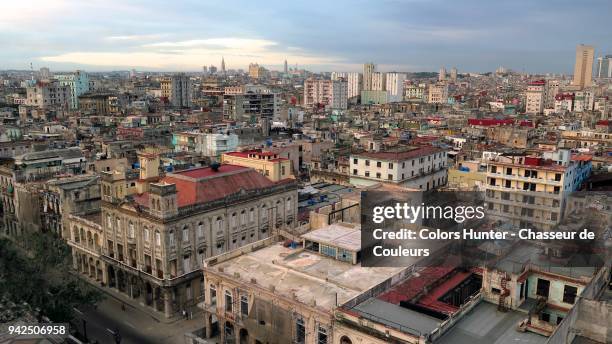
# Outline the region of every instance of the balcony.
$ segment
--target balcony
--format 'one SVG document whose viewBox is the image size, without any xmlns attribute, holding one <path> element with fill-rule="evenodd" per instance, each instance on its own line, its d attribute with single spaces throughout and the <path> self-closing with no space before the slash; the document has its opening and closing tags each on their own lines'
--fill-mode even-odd
<svg viewBox="0 0 612 344">
<path fill-rule="evenodd" d="M 561 186 L 561 181 L 557 181 L 548 179 L 526 177 L 513 174 L 509 175 L 507 174 L 495 173 L 487 172 L 487 177 L 490 178 L 502 179 L 520 181 L 533 183 L 548 184 L 548 185 Z"/>
</svg>

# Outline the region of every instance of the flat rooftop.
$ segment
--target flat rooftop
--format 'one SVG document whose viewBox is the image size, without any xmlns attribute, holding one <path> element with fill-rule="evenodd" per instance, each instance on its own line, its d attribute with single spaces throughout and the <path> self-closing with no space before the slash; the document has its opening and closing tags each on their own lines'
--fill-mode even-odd
<svg viewBox="0 0 612 344">
<path fill-rule="evenodd" d="M 323 228 L 306 233 L 301 236 L 303 239 L 316 242 L 327 245 L 342 248 L 353 252 L 357 252 L 361 250 L 361 233 L 360 226 L 350 227 L 338 224 L 332 224 Z"/>
<path fill-rule="evenodd" d="M 506 344 L 510 343 L 531 344 L 535 344 L 546 343 L 548 338 L 531 332 L 520 332 L 516 330 L 517 324 L 526 318 L 527 314 L 514 311 L 499 312 L 496 305 L 482 301 L 460 320 L 438 340 L 434 343 L 445 344 Z"/>
<path fill-rule="evenodd" d="M 442 321 L 438 319 L 416 311 L 411 310 L 407 308 L 375 298 L 370 298 L 351 309 L 351 311 L 358 311 L 360 316 L 393 328 L 397 328 L 403 332 L 407 332 L 417 335 L 431 333 Z"/>
<path fill-rule="evenodd" d="M 567 266 L 563 266 L 564 262 L 552 261 L 547 257 L 542 255 L 543 248 L 538 246 L 533 245 L 523 241 L 521 244 L 513 248 L 508 255 L 499 260 L 496 266 L 497 269 L 511 273 L 520 273 L 523 265 L 528 263 L 537 266 L 543 271 L 578 279 L 582 277 L 587 277 L 591 278 L 598 268 L 590 266 L 575 266 L 578 264 L 566 264 Z"/>
<path fill-rule="evenodd" d="M 266 247 L 228 260 L 214 265 L 210 269 L 246 284 L 252 284 L 252 279 L 259 286 L 274 292 L 278 295 L 294 299 L 303 304 L 312 305 L 314 300 L 318 308 L 329 311 L 351 299 L 402 271 L 405 268 L 367 268 L 340 261 L 301 249 L 294 249 L 284 246 L 279 242 Z"/>
</svg>

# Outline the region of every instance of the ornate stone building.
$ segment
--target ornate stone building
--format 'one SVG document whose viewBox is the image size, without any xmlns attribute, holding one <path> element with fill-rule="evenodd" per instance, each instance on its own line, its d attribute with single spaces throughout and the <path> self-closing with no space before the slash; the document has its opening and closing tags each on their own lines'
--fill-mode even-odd
<svg viewBox="0 0 612 344">
<path fill-rule="evenodd" d="M 75 268 L 96 280 L 169 317 L 196 304 L 203 295 L 203 279 L 201 268 L 203 260 L 268 237 L 277 229 L 289 230 L 295 226 L 297 211 L 297 187 L 294 180 L 271 181 L 252 169 L 233 165 L 222 165 L 168 173 L 165 177 L 140 186 L 141 193 L 126 193 L 125 180 L 112 173 L 103 172 L 101 186 L 102 194 L 101 213 L 82 217 L 72 216 L 71 221 L 71 237 L 68 241 L 73 248 Z"/>
</svg>

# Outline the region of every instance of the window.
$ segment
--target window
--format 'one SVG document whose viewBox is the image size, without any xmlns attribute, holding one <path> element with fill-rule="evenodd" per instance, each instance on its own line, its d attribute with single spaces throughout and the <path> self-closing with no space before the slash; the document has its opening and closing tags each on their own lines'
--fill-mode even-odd
<svg viewBox="0 0 612 344">
<path fill-rule="evenodd" d="M 171 231 L 169 233 L 169 240 L 170 246 L 174 246 L 175 244 L 175 240 L 174 233 L 175 232 Z"/>
<path fill-rule="evenodd" d="M 491 169 L 491 173 L 497 173 L 497 166 L 492 166 Z"/>
<path fill-rule="evenodd" d="M 242 295 L 240 298 L 240 306 L 241 314 L 245 316 L 248 316 L 248 298 L 246 295 Z"/>
<path fill-rule="evenodd" d="M 204 235 L 204 226 L 202 222 L 200 222 L 198 223 L 197 232 L 198 238 L 202 238 Z"/>
<path fill-rule="evenodd" d="M 561 174 L 557 173 L 556 175 L 555 173 L 555 177 L 554 180 L 557 181 L 561 181 Z"/>
<path fill-rule="evenodd" d="M 506 171 L 507 176 L 508 175 L 512 175 L 512 168 L 507 168 Z"/>
<path fill-rule="evenodd" d="M 366 166 L 370 166 L 370 161 L 369 160 L 365 160 L 365 164 Z"/>
<path fill-rule="evenodd" d="M 210 289 L 209 287 L 210 292 L 210 296 L 211 304 L 216 304 L 216 289 L 214 285 L 210 285 Z"/>
<path fill-rule="evenodd" d="M 495 186 L 496 184 L 496 180 L 495 178 L 491 178 L 490 180 L 490 184 L 491 186 Z"/>
<path fill-rule="evenodd" d="M 369 177 L 370 175 L 369 171 L 366 171 L 365 173 L 365 177 Z"/>
<path fill-rule="evenodd" d="M 135 233 L 134 224 L 130 221 L 128 225 L 128 237 L 133 239 L 135 237 Z"/>
<path fill-rule="evenodd" d="M 577 288 L 572 286 L 566 285 L 564 287 L 563 301 L 564 303 L 573 304 L 575 303 L 575 301 L 577 293 Z"/>
<path fill-rule="evenodd" d="M 317 343 L 320 344 L 327 344 L 328 342 L 328 338 L 327 329 L 323 327 L 319 326 L 318 328 L 317 335 Z"/>
<path fill-rule="evenodd" d="M 228 312 L 232 312 L 233 307 L 232 306 L 232 296 L 230 291 L 226 291 L 225 294 L 225 311 Z"/>
<path fill-rule="evenodd" d="M 358 164 L 358 159 L 354 158 L 353 161 L 354 164 Z"/>
<path fill-rule="evenodd" d="M 353 175 L 357 175 L 358 174 L 358 170 L 357 169 L 353 169 Z"/>
<path fill-rule="evenodd" d="M 380 179 L 381 177 L 381 173 L 379 172 L 376 173 L 376 178 Z"/>
<path fill-rule="evenodd" d="M 388 165 L 391 170 L 393 167 L 393 163 L 389 163 Z"/>
<path fill-rule="evenodd" d="M 182 231 L 182 236 L 183 242 L 188 242 L 189 240 L 189 228 L 186 226 L 185 226 Z"/>
<path fill-rule="evenodd" d="M 305 343 L 305 326 L 303 318 L 299 317 L 301 318 L 296 319 L 296 335 L 295 342 L 298 343 Z"/>
<path fill-rule="evenodd" d="M 382 163 L 381 162 L 377 162 L 377 166 L 378 168 L 382 167 Z"/>
<path fill-rule="evenodd" d="M 540 296 L 545 297 L 547 298 L 549 295 L 550 281 L 538 278 L 537 282 L 536 295 Z"/>
<path fill-rule="evenodd" d="M 160 232 L 156 230 L 155 233 L 155 238 L 156 246 L 161 246 L 161 236 Z"/>
<path fill-rule="evenodd" d="M 144 234 L 144 239 L 145 243 L 149 243 L 150 241 L 150 233 L 149 229 L 145 227 L 143 232 Z"/>
<path fill-rule="evenodd" d="M 392 174 L 388 174 L 388 180 L 393 180 L 393 175 Z"/>
<path fill-rule="evenodd" d="M 506 180 L 505 183 L 505 187 L 507 188 L 511 188 L 511 182 L 510 180 Z"/>
</svg>

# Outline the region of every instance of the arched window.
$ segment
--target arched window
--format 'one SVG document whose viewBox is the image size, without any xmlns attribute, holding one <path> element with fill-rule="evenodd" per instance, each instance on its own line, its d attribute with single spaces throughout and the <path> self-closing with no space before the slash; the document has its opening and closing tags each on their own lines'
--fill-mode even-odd
<svg viewBox="0 0 612 344">
<path fill-rule="evenodd" d="M 155 242 L 156 246 L 161 246 L 161 233 L 157 230 L 155 230 Z"/>
<path fill-rule="evenodd" d="M 183 228 L 182 232 L 182 236 L 183 242 L 188 242 L 189 240 L 189 226 L 187 225 L 186 224 Z"/>
<path fill-rule="evenodd" d="M 340 344 L 352 344 L 352 340 L 348 337 L 346 336 L 342 336 L 340 339 Z"/>
</svg>

